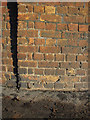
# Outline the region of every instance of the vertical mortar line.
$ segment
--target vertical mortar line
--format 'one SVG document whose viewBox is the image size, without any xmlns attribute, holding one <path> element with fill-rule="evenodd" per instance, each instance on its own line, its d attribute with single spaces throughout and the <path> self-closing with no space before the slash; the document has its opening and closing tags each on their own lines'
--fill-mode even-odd
<svg viewBox="0 0 90 120">
<path fill-rule="evenodd" d="M 18 9 L 17 5 L 18 7 L 17 1 L 13 2 L 9 2 L 8 0 L 7 6 L 9 10 L 10 24 L 10 32 L 11 44 L 11 48 L 13 63 L 14 68 L 13 71 L 16 78 L 16 87 L 19 91 L 20 87 L 19 79 L 20 81 L 20 79 L 18 71 L 18 59 L 17 52 L 18 54 L 17 47 L 17 32 L 18 26 L 17 28 L 18 24 L 18 18 L 17 20 L 18 14 Z"/>
</svg>

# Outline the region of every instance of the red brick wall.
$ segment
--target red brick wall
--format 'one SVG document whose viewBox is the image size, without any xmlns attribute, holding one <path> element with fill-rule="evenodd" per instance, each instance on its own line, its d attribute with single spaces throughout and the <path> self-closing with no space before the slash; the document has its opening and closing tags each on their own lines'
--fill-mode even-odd
<svg viewBox="0 0 90 120">
<path fill-rule="evenodd" d="M 18 66 L 19 74 L 21 79 L 20 84 L 21 82 L 21 89 L 26 89 L 31 90 L 36 89 L 49 90 L 87 90 L 88 88 L 88 3 L 76 3 L 72 2 L 72 3 L 67 2 L 67 3 L 63 2 L 59 3 L 58 2 L 54 3 L 39 3 L 28 3 L 22 2 L 24 3 L 18 3 Z M 3 13 L 3 24 L 2 22 L 3 34 L 2 42 L 3 50 L 3 80 L 8 81 L 13 81 L 14 76 L 13 71 L 13 62 L 11 54 L 10 45 L 10 28 L 8 12 L 7 6 L 6 5 L 2 7 Z"/>
</svg>

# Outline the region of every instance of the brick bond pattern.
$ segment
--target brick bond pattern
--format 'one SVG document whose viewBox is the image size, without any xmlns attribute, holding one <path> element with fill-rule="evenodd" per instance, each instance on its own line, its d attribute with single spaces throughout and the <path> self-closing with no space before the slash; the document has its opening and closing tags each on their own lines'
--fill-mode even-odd
<svg viewBox="0 0 90 120">
<path fill-rule="evenodd" d="M 88 3 L 73 3 L 75 2 L 69 3 L 63 3 L 65 2 L 57 3 L 26 3 L 22 2 L 24 3 L 18 3 L 18 66 L 19 74 L 21 78 L 21 89 L 34 90 L 40 89 L 45 90 L 87 90 L 88 88 Z M 8 14 L 7 4 L 3 2 L 2 7 L 2 17 L 3 21 L 2 26 L 3 32 L 2 45 L 3 53 L 2 51 L 3 59 L 3 67 L 2 65 L 3 74 L 2 79 L 3 77 L 3 84 L 8 82 L 9 84 L 10 82 L 9 87 L 14 85 L 15 88 L 15 83 L 13 84 L 14 80 L 15 82 L 15 77 L 13 73 L 13 61 L 11 51 L 10 33 L 9 12 Z"/>
</svg>

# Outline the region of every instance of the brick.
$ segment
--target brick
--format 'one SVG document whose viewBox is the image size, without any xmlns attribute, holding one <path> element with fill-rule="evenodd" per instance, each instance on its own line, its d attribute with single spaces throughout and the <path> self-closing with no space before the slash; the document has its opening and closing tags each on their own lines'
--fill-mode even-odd
<svg viewBox="0 0 90 120">
<path fill-rule="evenodd" d="M 73 15 L 71 14 L 73 14 L 77 15 L 78 13 L 79 12 L 77 7 L 69 7 L 69 14 Z"/>
<path fill-rule="evenodd" d="M 8 66 L 7 68 L 7 72 L 13 72 L 13 66 Z"/>
<path fill-rule="evenodd" d="M 69 39 L 68 42 L 68 46 L 78 46 L 78 40 Z"/>
<path fill-rule="evenodd" d="M 26 67 L 36 67 L 37 66 L 37 62 L 35 61 L 20 61 L 18 62 L 19 66 Z"/>
<path fill-rule="evenodd" d="M 88 60 L 88 56 L 82 55 L 78 55 L 77 57 L 77 61 L 84 61 Z"/>
<path fill-rule="evenodd" d="M 68 24 L 69 31 L 78 31 L 78 24 Z"/>
<path fill-rule="evenodd" d="M 18 37 L 38 37 L 38 31 L 36 30 L 19 30 L 18 33 Z"/>
<path fill-rule="evenodd" d="M 28 28 L 34 28 L 34 22 L 28 21 Z"/>
<path fill-rule="evenodd" d="M 18 12 L 25 13 L 26 11 L 26 6 L 24 5 L 18 5 Z"/>
<path fill-rule="evenodd" d="M 44 55 L 42 54 L 34 53 L 34 60 L 44 60 Z"/>
<path fill-rule="evenodd" d="M 2 7 L 2 14 L 6 14 L 6 7 Z"/>
<path fill-rule="evenodd" d="M 64 76 L 66 77 L 61 77 L 61 83 L 68 83 L 68 81 L 70 85 L 71 82 L 79 82 L 79 78 L 75 76 Z"/>
<path fill-rule="evenodd" d="M 33 52 L 38 52 L 38 47 L 36 46 L 28 46 L 28 52 L 32 53 Z"/>
<path fill-rule="evenodd" d="M 44 21 L 53 22 L 60 22 L 61 24 L 61 16 L 57 15 L 53 15 L 49 14 L 45 15 L 43 13 L 40 17 L 40 21 Z"/>
<path fill-rule="evenodd" d="M 23 38 L 18 38 L 18 44 L 24 44 L 22 45 L 27 44 L 28 44 L 28 42 L 26 38 L 22 37 Z"/>
<path fill-rule="evenodd" d="M 75 88 L 78 89 L 82 89 L 83 87 L 83 83 L 80 83 L 78 82 L 74 84 Z"/>
<path fill-rule="evenodd" d="M 33 20 L 38 20 L 38 14 L 32 13 L 34 14 L 30 13 L 22 13 L 24 14 L 19 13 L 18 16 L 18 20 L 30 20 L 35 21 Z"/>
<path fill-rule="evenodd" d="M 70 61 L 72 62 L 61 62 L 61 68 L 79 68 L 79 62 L 74 62 Z"/>
<path fill-rule="evenodd" d="M 27 69 L 25 68 L 19 68 L 19 74 L 27 74 Z"/>
<path fill-rule="evenodd" d="M 67 16 L 69 17 L 65 16 L 64 18 L 64 22 L 77 23 L 85 23 L 85 17 L 81 16 L 77 16 L 73 15 L 75 16 Z"/>
<path fill-rule="evenodd" d="M 66 69 L 66 74 L 69 76 L 75 76 L 75 70 L 73 69 Z"/>
<path fill-rule="evenodd" d="M 57 82 L 54 84 L 54 88 L 57 89 L 63 89 L 64 88 L 64 84 L 59 82 Z"/>
<path fill-rule="evenodd" d="M 44 6 L 34 6 L 34 12 L 37 13 L 44 13 Z"/>
<path fill-rule="evenodd" d="M 18 52 L 23 52 L 24 53 L 28 52 L 28 46 L 18 46 Z"/>
<path fill-rule="evenodd" d="M 58 39 L 57 41 L 57 45 L 61 47 L 63 46 L 67 46 L 68 44 L 68 40 L 66 39 Z"/>
<path fill-rule="evenodd" d="M 66 55 L 66 61 L 76 61 L 76 55 Z"/>
<path fill-rule="evenodd" d="M 6 73 L 6 66 L 2 66 L 2 71 L 5 71 Z M 0 68 L 0 70 L 1 70 L 1 69 Z"/>
<path fill-rule="evenodd" d="M 33 74 L 33 69 L 28 68 L 28 74 Z"/>
<path fill-rule="evenodd" d="M 68 47 L 62 47 L 62 53 L 74 53 L 72 54 L 77 53 L 75 54 L 80 53 L 81 53 L 81 48 Z"/>
<path fill-rule="evenodd" d="M 28 38 L 29 43 L 27 44 L 31 45 L 34 45 L 34 38 Z"/>
<path fill-rule="evenodd" d="M 82 31 L 87 32 L 88 30 L 88 25 L 79 25 L 79 31 Z"/>
<path fill-rule="evenodd" d="M 52 23 L 46 23 L 46 30 L 56 30 L 56 24 Z"/>
<path fill-rule="evenodd" d="M 35 45 L 45 45 L 45 39 L 41 39 L 37 38 L 36 40 L 35 38 Z"/>
<path fill-rule="evenodd" d="M 18 29 L 27 29 L 27 22 L 23 21 L 18 21 Z"/>
<path fill-rule="evenodd" d="M 58 6 L 57 9 L 57 13 L 63 14 L 67 14 L 68 9 L 65 5 L 65 7 Z"/>
<path fill-rule="evenodd" d="M 50 14 L 55 14 L 55 7 L 53 6 L 45 6 L 45 13 Z"/>
<path fill-rule="evenodd" d="M 88 62 L 84 62 L 86 63 L 82 63 L 82 69 L 88 69 Z"/>
<path fill-rule="evenodd" d="M 7 6 L 7 2 L 1 2 L 1 6 Z"/>
<path fill-rule="evenodd" d="M 57 24 L 57 30 L 67 30 L 67 24 Z"/>
<path fill-rule="evenodd" d="M 82 15 L 86 16 L 88 13 L 88 7 L 84 8 L 80 8 L 79 14 Z"/>
<path fill-rule="evenodd" d="M 45 29 L 45 23 L 43 22 L 35 22 L 35 28 L 38 29 Z"/>
<path fill-rule="evenodd" d="M 78 69 L 77 71 L 76 69 L 76 74 L 79 75 L 85 75 L 85 70 Z"/>
<path fill-rule="evenodd" d="M 88 46 L 88 44 L 87 40 L 80 40 L 79 42 L 79 46 L 84 47 L 84 46 Z"/>
<path fill-rule="evenodd" d="M 49 75 L 44 75 L 46 76 L 41 76 L 39 77 L 39 81 L 43 81 L 42 80 L 46 82 L 44 83 L 52 82 L 56 82 L 57 81 L 59 77 L 58 76 L 54 76 L 53 74 L 53 76 Z"/>
<path fill-rule="evenodd" d="M 49 89 L 53 89 L 54 88 L 54 84 L 52 83 L 46 83 L 48 84 L 44 84 L 44 87 Z"/>
<path fill-rule="evenodd" d="M 40 52 L 43 53 L 60 53 L 61 52 L 61 48 L 60 47 L 56 47 L 52 46 L 54 47 L 49 46 L 43 47 L 45 46 L 40 46 Z"/>
<path fill-rule="evenodd" d="M 55 69 L 45 69 L 45 75 L 54 75 L 55 73 Z"/>
<path fill-rule="evenodd" d="M 2 64 L 13 65 L 13 60 L 9 58 L 10 59 L 5 59 L 7 58 L 3 59 L 2 60 Z"/>
<path fill-rule="evenodd" d="M 29 4 L 27 4 L 26 7 L 28 10 L 28 12 L 33 12 L 33 6 Z"/>
<path fill-rule="evenodd" d="M 32 53 L 28 53 L 27 58 L 29 60 L 33 59 L 32 58 Z"/>
<path fill-rule="evenodd" d="M 55 46 L 56 44 L 56 40 L 54 39 L 46 39 L 46 46 Z"/>
<path fill-rule="evenodd" d="M 21 60 L 25 60 L 26 58 L 26 54 L 24 53 L 18 53 L 18 59 Z"/>
<path fill-rule="evenodd" d="M 35 69 L 35 74 L 39 75 L 43 75 L 43 73 L 44 69 Z"/>
<path fill-rule="evenodd" d="M 60 54 L 56 54 L 56 56 L 55 60 L 58 61 L 64 61 L 64 55 Z"/>
<path fill-rule="evenodd" d="M 88 77 L 86 76 L 82 77 L 84 76 L 82 76 L 80 81 L 83 82 L 88 82 Z"/>
<path fill-rule="evenodd" d="M 56 73 L 54 74 L 59 75 L 65 75 L 65 70 L 60 69 L 56 69 Z"/>
<path fill-rule="evenodd" d="M 51 68 L 57 68 L 58 66 L 58 62 L 51 62 L 41 61 L 43 62 L 38 62 L 38 67 Z"/>
<path fill-rule="evenodd" d="M 40 36 L 42 37 L 55 38 L 61 38 L 61 32 L 55 31 L 40 31 Z"/>
<path fill-rule="evenodd" d="M 45 54 L 45 60 L 54 60 L 54 55 L 52 54 Z"/>
<path fill-rule="evenodd" d="M 8 30 L 3 30 L 2 32 L 2 36 L 6 37 L 10 36 L 10 31 Z"/>
</svg>

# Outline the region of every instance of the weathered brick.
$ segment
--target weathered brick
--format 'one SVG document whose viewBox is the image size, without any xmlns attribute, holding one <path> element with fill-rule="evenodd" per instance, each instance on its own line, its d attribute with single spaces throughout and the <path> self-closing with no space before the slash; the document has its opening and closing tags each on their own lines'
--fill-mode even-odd
<svg viewBox="0 0 90 120">
<path fill-rule="evenodd" d="M 68 9 L 65 5 L 65 7 L 58 6 L 57 9 L 57 13 L 63 14 L 67 14 Z"/>
<path fill-rule="evenodd" d="M 68 24 L 69 30 L 70 31 L 78 31 L 78 24 Z"/>
<path fill-rule="evenodd" d="M 65 75 L 65 70 L 61 69 L 56 69 L 56 73 L 54 74 L 59 75 Z"/>
<path fill-rule="evenodd" d="M 59 47 L 52 46 L 48 46 L 44 47 L 45 46 L 40 46 L 40 52 L 43 53 L 60 53 L 61 52 L 61 48 Z"/>
<path fill-rule="evenodd" d="M 34 12 L 37 13 L 44 13 L 44 6 L 34 6 Z"/>
<path fill-rule="evenodd" d="M 44 69 L 35 69 L 35 74 L 39 75 L 43 75 L 43 73 Z"/>
<path fill-rule="evenodd" d="M 52 23 L 46 23 L 46 29 L 49 30 L 56 30 L 56 24 Z"/>
<path fill-rule="evenodd" d="M 40 21 L 44 21 L 55 22 L 60 22 L 61 24 L 61 16 L 57 15 L 53 15 L 49 14 L 45 15 L 43 13 L 40 17 Z"/>
<path fill-rule="evenodd" d="M 75 71 L 72 67 L 72 69 L 66 69 L 66 74 L 69 76 L 75 76 Z"/>
<path fill-rule="evenodd" d="M 38 29 L 45 29 L 45 23 L 43 22 L 35 22 L 35 28 Z"/>
<path fill-rule="evenodd" d="M 48 84 L 44 84 L 44 87 L 49 89 L 53 89 L 54 87 L 54 83 L 46 83 Z"/>
<path fill-rule="evenodd" d="M 67 24 L 57 24 L 57 30 L 67 30 L 68 28 L 67 29 Z"/>
<path fill-rule="evenodd" d="M 57 89 L 63 89 L 64 88 L 64 84 L 59 82 L 57 82 L 54 84 L 54 88 Z"/>
<path fill-rule="evenodd" d="M 85 23 L 85 17 L 81 16 L 77 16 L 73 15 L 75 16 L 67 16 L 69 17 L 65 16 L 64 19 L 65 22 L 76 23 Z"/>
<path fill-rule="evenodd" d="M 87 40 L 80 40 L 79 42 L 79 46 L 84 47 L 84 46 L 88 46 L 88 44 Z"/>
<path fill-rule="evenodd" d="M 34 53 L 34 60 L 44 60 L 44 55 L 40 53 Z"/>
<path fill-rule="evenodd" d="M 29 4 L 27 4 L 26 7 L 28 10 L 28 12 L 33 12 L 33 5 Z"/>
<path fill-rule="evenodd" d="M 23 21 L 18 21 L 18 29 L 27 29 L 27 22 Z"/>
<path fill-rule="evenodd" d="M 27 56 L 27 60 L 31 60 L 32 58 L 32 53 L 28 53 Z"/>
<path fill-rule="evenodd" d="M 69 7 L 69 14 L 73 15 L 71 14 L 73 14 L 77 15 L 78 13 L 79 12 L 77 7 Z"/>
<path fill-rule="evenodd" d="M 18 38 L 18 44 L 24 44 L 22 45 L 27 44 L 28 44 L 28 42 L 26 38 L 24 37 L 22 38 Z"/>
<path fill-rule="evenodd" d="M 75 54 L 80 53 L 81 53 L 81 48 L 68 47 L 62 47 L 62 53 L 77 53 Z"/>
<path fill-rule="evenodd" d="M 58 62 L 49 62 L 43 61 L 41 62 L 42 61 L 38 62 L 38 67 L 51 68 L 55 68 L 53 67 L 57 68 L 58 66 Z"/>
<path fill-rule="evenodd" d="M 55 14 L 55 7 L 53 6 L 45 6 L 45 13 L 51 14 Z"/>
<path fill-rule="evenodd" d="M 76 69 L 76 74 L 79 75 L 85 75 L 85 70 L 78 69 L 77 71 Z"/>
<path fill-rule="evenodd" d="M 76 55 L 72 55 L 68 54 L 67 56 L 66 54 L 66 61 L 76 61 Z"/>
<path fill-rule="evenodd" d="M 25 13 L 26 11 L 26 6 L 24 5 L 18 5 L 18 12 L 20 12 Z"/>
<path fill-rule="evenodd" d="M 87 32 L 88 30 L 88 25 L 79 25 L 79 31 L 82 31 Z"/>
<path fill-rule="evenodd" d="M 54 75 L 55 73 L 55 69 L 45 69 L 45 75 Z"/>
<path fill-rule="evenodd" d="M 38 47 L 36 46 L 28 46 L 28 52 L 32 53 L 33 52 L 38 52 Z"/>
<path fill-rule="evenodd" d="M 18 62 L 19 66 L 25 67 L 29 66 L 27 67 L 37 67 L 37 62 L 35 61 L 20 61 Z"/>
<path fill-rule="evenodd" d="M 22 13 L 24 14 L 19 13 L 18 16 L 18 20 L 38 20 L 38 14 L 32 13 L 34 14 L 30 13 Z"/>
<path fill-rule="evenodd" d="M 75 76 L 63 76 L 65 77 L 61 77 L 61 83 L 67 83 L 70 82 L 68 83 L 73 82 L 79 82 L 79 78 Z"/>
<path fill-rule="evenodd" d="M 42 37 L 55 38 L 61 38 L 61 32 L 55 31 L 41 31 L 40 34 L 41 38 Z"/>
<path fill-rule="evenodd" d="M 79 68 L 79 62 L 74 62 L 70 61 L 72 62 L 61 62 L 61 68 Z"/>
<path fill-rule="evenodd" d="M 54 55 L 52 54 L 45 54 L 45 60 L 54 60 Z"/>
<path fill-rule="evenodd" d="M 26 56 L 26 54 L 24 53 L 18 53 L 18 59 L 21 60 L 25 60 Z"/>
<path fill-rule="evenodd" d="M 33 74 L 33 69 L 28 68 L 28 74 Z"/>
<path fill-rule="evenodd" d="M 84 63 L 83 61 L 82 65 L 82 69 L 88 69 L 88 62 L 86 62 Z"/>
<path fill-rule="evenodd" d="M 37 38 L 36 40 L 35 38 L 35 45 L 45 45 L 45 39 L 41 39 Z"/>
<path fill-rule="evenodd" d="M 68 40 L 66 39 L 58 39 L 57 41 L 57 45 L 61 46 L 59 47 L 66 46 L 68 45 Z"/>
<path fill-rule="evenodd" d="M 34 22 L 28 21 L 28 28 L 34 28 Z"/>
<path fill-rule="evenodd" d="M 27 74 L 27 69 L 25 68 L 19 68 L 19 74 Z"/>
<path fill-rule="evenodd" d="M 8 66 L 7 69 L 8 72 L 13 72 L 13 66 Z"/>
<path fill-rule="evenodd" d="M 56 56 L 55 60 L 58 61 L 64 61 L 64 55 L 60 54 L 56 54 Z"/>
<path fill-rule="evenodd" d="M 28 38 L 29 43 L 27 44 L 32 45 L 34 44 L 34 38 Z"/>
<path fill-rule="evenodd" d="M 55 46 L 56 44 L 56 39 L 46 39 L 46 45 L 49 46 Z"/>
<path fill-rule="evenodd" d="M 88 56 L 82 55 L 78 55 L 77 57 L 77 61 L 84 61 L 88 60 Z"/>
</svg>

